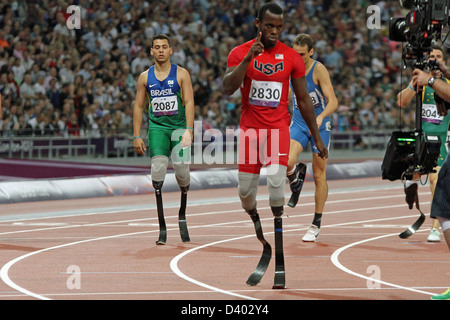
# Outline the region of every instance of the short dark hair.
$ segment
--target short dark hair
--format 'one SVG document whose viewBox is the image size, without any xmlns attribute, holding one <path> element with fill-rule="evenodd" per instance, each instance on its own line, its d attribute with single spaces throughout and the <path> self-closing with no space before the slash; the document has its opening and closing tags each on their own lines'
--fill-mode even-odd
<svg viewBox="0 0 450 320">
<path fill-rule="evenodd" d="M 153 47 L 154 41 L 157 40 L 167 40 L 169 44 L 169 48 L 171 46 L 170 44 L 170 40 L 169 36 L 168 36 L 164 34 L 158 34 L 152 37 L 152 49 Z"/>
<path fill-rule="evenodd" d="M 309 51 L 314 48 L 314 45 L 315 43 L 313 39 L 309 34 L 304 34 L 298 34 L 294 40 L 293 44 L 298 46 L 302 46 L 306 45 Z"/>
<path fill-rule="evenodd" d="M 272 14 L 281 15 L 284 13 L 283 10 L 278 4 L 271 2 L 272 3 L 267 3 L 261 6 L 258 12 L 258 16 L 257 17 L 259 21 L 262 21 L 267 11 L 271 12 Z"/>
<path fill-rule="evenodd" d="M 446 52 L 440 45 L 436 44 L 434 44 L 433 46 L 432 44 L 431 50 L 438 50 L 442 52 L 444 60 L 446 57 Z"/>
</svg>

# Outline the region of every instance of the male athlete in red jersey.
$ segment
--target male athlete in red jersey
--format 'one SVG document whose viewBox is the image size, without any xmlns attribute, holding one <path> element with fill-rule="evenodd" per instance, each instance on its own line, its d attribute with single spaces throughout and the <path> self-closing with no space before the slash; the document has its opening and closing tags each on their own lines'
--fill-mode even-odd
<svg viewBox="0 0 450 320">
<path fill-rule="evenodd" d="M 275 243 L 277 251 L 281 251 L 281 255 L 275 255 L 282 258 L 281 217 L 283 213 L 285 184 L 290 142 L 289 126 L 290 122 L 290 115 L 288 111 L 289 80 L 291 80 L 298 106 L 315 142 L 318 147 L 320 157 L 328 158 L 328 151 L 320 137 L 313 105 L 307 90 L 306 84 L 304 63 L 300 55 L 291 48 L 278 41 L 283 29 L 283 9 L 274 3 L 267 3 L 260 8 L 255 23 L 258 30 L 257 38 L 235 48 L 229 54 L 226 72 L 223 81 L 224 92 L 230 96 L 240 87 L 242 96 L 242 110 L 240 124 L 241 128 L 239 146 L 239 170 L 238 174 L 239 184 L 238 192 L 244 209 L 250 214 L 255 225 L 258 239 L 264 244 L 256 207 L 256 196 L 259 179 L 260 170 L 263 165 L 267 165 L 267 181 L 269 193 L 269 203 L 275 218 Z M 284 278 L 282 283 L 275 283 L 274 288 L 284 287 Z M 248 283 L 253 285 L 257 284 L 249 278 Z"/>
</svg>

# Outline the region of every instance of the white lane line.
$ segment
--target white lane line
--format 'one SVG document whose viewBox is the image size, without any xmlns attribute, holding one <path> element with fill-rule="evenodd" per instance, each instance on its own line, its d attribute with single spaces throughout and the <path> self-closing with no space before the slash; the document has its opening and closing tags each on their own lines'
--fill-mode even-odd
<svg viewBox="0 0 450 320">
<path fill-rule="evenodd" d="M 96 211 L 85 212 L 82 210 L 78 213 L 69 210 L 70 216 L 60 212 L 55 212 L 54 216 L 34 218 L 9 220 L 3 221 L 1 222 L 12 222 L 16 221 L 21 222 L 29 220 L 36 220 L 58 218 L 62 218 L 77 217 L 81 215 L 101 215 L 123 213 L 152 210 L 157 208 L 153 208 L 119 209 L 114 210 L 108 209 L 108 211 Z M 136 223 L 142 221 L 147 221 L 156 220 L 158 217 L 149 218 L 144 218 L 124 220 L 85 224 L 67 225 L 57 226 L 45 228 L 20 230 L 5 232 L 1 232 L 0 235 L 8 235 L 12 234 L 33 232 L 62 229 L 103 225 L 126 223 Z M 188 217 L 236 212 L 244 212 L 242 208 L 233 210 L 217 211 L 212 211 L 200 213 L 188 214 Z M 339 200 L 332 200 L 327 201 L 327 204 L 364 201 L 374 199 L 369 197 L 365 197 L 363 198 L 358 198 Z M 326 214 L 343 213 L 353 211 L 363 211 L 367 209 L 362 208 L 357 209 L 334 211 L 327 211 Z M 378 209 L 388 209 L 398 207 L 404 207 L 405 203 L 401 205 L 394 205 L 378 207 Z M 375 197 L 381 199 L 403 197 L 405 195 L 391 195 L 387 197 Z M 188 204 L 188 207 L 202 206 L 207 205 L 204 203 L 196 203 L 192 204 Z M 314 201 L 307 203 L 302 203 L 301 206 L 315 205 Z M 290 215 L 289 212 L 285 212 L 286 218 L 299 216 L 297 215 Z M 178 215 L 166 216 L 167 219 L 178 218 Z M 166 208 L 179 208 L 179 204 L 178 205 L 168 206 Z M 266 210 L 270 209 L 270 205 L 269 207 L 262 207 L 257 210 Z M 430 204 L 430 202 L 424 202 L 422 205 Z M 300 216 L 308 216 L 313 214 L 304 214 Z M 225 203 L 231 203 L 230 201 Z"/>
<path fill-rule="evenodd" d="M 16 263 L 31 256 L 45 252 L 74 245 L 95 241 L 97 241 L 125 236 L 149 233 L 149 230 L 144 232 L 138 232 L 126 234 L 108 236 L 92 239 L 83 240 L 51 247 L 50 247 L 32 252 L 29 253 L 12 260 L 5 264 L 0 270 L 0 277 L 7 285 L 16 290 L 26 295 L 42 300 L 52 300 L 45 296 L 30 291 L 22 287 L 21 287 L 11 280 L 8 273 L 11 267 Z"/>
<path fill-rule="evenodd" d="M 233 296 L 239 296 L 233 291 L 221 289 L 199 281 L 188 276 L 181 271 L 178 266 L 178 262 L 184 257 L 196 251 L 207 247 L 212 246 L 223 243 L 228 242 L 244 239 L 245 238 L 253 237 L 256 235 L 246 235 L 248 236 L 237 237 L 214 242 L 193 248 L 178 255 L 171 260 L 170 265 L 171 268 L 174 272 L 176 274 L 187 281 L 211 290 Z M 381 221 L 395 220 L 400 219 L 407 218 L 416 217 L 416 215 L 412 216 L 406 216 L 386 218 L 373 219 L 369 220 L 364 220 L 342 223 L 331 225 L 325 226 L 322 228 L 331 228 L 339 226 L 352 225 L 352 224 L 371 223 Z M 327 214 L 349 212 L 365 210 L 377 210 L 381 208 L 386 208 L 383 206 L 379 207 L 357 209 L 341 210 L 337 211 L 327 212 Z M 296 231 L 305 230 L 306 228 L 299 229 L 285 230 L 283 231 L 288 232 L 292 232 Z M 245 299 L 253 300 L 257 299 L 257 298 L 238 295 Z M 400 289 L 406 289 L 406 287 L 396 286 Z M 266 220 L 273 219 L 271 218 L 265 218 L 260 221 Z M 275 232 L 268 232 L 264 234 L 272 234 Z M 380 237 L 386 237 L 385 235 Z M 397 235 L 398 233 L 394 234 Z"/>
<path fill-rule="evenodd" d="M 48 300 L 51 299 L 43 295 L 32 292 L 18 285 L 11 280 L 9 276 L 9 271 L 14 264 L 31 256 L 45 252 L 57 249 L 84 243 L 134 235 L 156 232 L 157 230 L 152 231 L 146 231 L 123 234 L 102 237 L 98 238 L 88 239 L 73 242 L 42 249 L 24 255 L 10 261 L 3 266 L 0 270 L 0 277 L 6 284 L 12 288 L 29 296 L 44 300 Z M 172 270 L 180 277 L 197 285 L 205 287 L 213 291 L 224 293 L 229 295 L 236 296 L 234 293 L 207 285 L 191 278 L 183 274 L 179 269 L 177 265 L 178 261 L 187 254 L 202 248 L 226 242 L 252 237 L 254 237 L 253 234 L 210 243 L 188 250 L 188 252 L 173 258 L 170 264 Z M 207 228 L 221 225 L 238 224 L 248 222 L 246 219 L 241 221 L 237 221 L 190 227 L 193 228 Z M 360 223 L 358 220 L 357 222 L 343 223 L 337 225 L 355 224 Z M 376 220 L 370 220 L 365 222 L 382 221 L 386 219 L 378 219 Z M 244 299 L 253 299 L 255 298 L 238 295 L 242 298 L 247 297 Z M 298 231 L 303 229 L 293 229 L 286 232 Z M 262 220 L 269 220 L 273 218 L 263 218 Z M 374 210 L 379 209 L 376 206 Z M 356 209 L 351 210 L 355 211 Z"/>
<path fill-rule="evenodd" d="M 64 244 L 35 251 L 19 257 L 10 261 L 3 266 L 0 271 L 0 278 L 8 285 L 18 291 L 35 298 L 47 300 L 48 298 L 32 292 L 17 285 L 10 279 L 8 273 L 11 267 L 16 263 L 33 255 L 52 250 L 83 243 L 121 237 L 148 233 L 156 231 L 144 231 L 142 232 L 138 232 L 123 234 L 109 236 L 78 241 Z M 171 268 L 178 269 L 178 273 L 174 272 L 182 278 L 189 279 L 188 281 L 196 281 L 197 285 L 209 287 L 208 289 L 236 296 L 234 293 L 207 285 L 185 276 L 178 268 L 177 263 L 181 257 L 172 265 L 172 260 L 171 263 Z M 327 212 L 327 214 L 340 213 L 346 213 L 355 211 L 384 209 L 386 208 L 403 207 L 404 204 L 400 205 L 392 206 L 382 206 L 378 207 L 343 210 Z M 408 216 L 389 218 L 384 218 L 372 220 L 344 223 L 328 226 L 329 227 L 356 224 L 366 222 L 382 221 L 395 219 L 415 217 L 416 215 Z M 254 234 L 246 236 L 213 242 L 205 245 L 188 250 L 188 253 L 194 252 L 195 250 L 217 244 L 250 237 L 254 237 Z M 201 228 L 247 222 L 247 220 L 243 221 L 239 221 L 191 227 L 192 228 Z M 195 214 L 196 215 L 208 215 L 229 212 L 243 211 L 241 209 L 234 210 L 210 212 Z M 85 225 L 83 226 L 91 226 L 118 223 L 118 221 L 114 221 L 112 222 L 108 222 Z M 40 230 L 45 230 L 75 227 L 80 227 L 80 225 L 75 226 L 68 226 L 49 228 L 38 229 Z M 23 230 L 15 232 L 7 232 L 2 234 L 20 233 L 28 231 L 26 230 Z M 126 222 L 131 221 L 136 221 L 149 220 L 149 218 L 142 219 L 126 220 Z M 294 229 L 292 230 L 288 230 L 285 232 L 291 232 L 305 229 Z M 270 207 L 260 208 L 259 210 L 270 209 Z M 112 213 L 123 212 L 118 210 L 111 212 Z M 297 216 L 291 215 L 291 217 L 305 216 L 307 215 L 299 215 Z M 354 201 L 358 199 L 350 199 L 346 201 Z M 273 218 L 260 219 L 263 220 L 269 220 Z M 249 297 L 246 299 L 254 299 L 256 298 Z M 35 229 L 33 230 L 27 230 L 30 231 L 39 231 Z M 389 196 L 393 198 L 398 196 Z M 365 200 L 370 198 L 361 198 Z M 101 212 L 101 214 L 105 214 L 105 212 Z M 133 211 L 137 210 L 129 210 Z"/>
<path fill-rule="evenodd" d="M 190 249 L 178 255 L 170 261 L 170 267 L 175 274 L 181 278 L 196 285 L 203 287 L 214 292 L 217 292 L 236 297 L 248 300 L 259 300 L 259 299 L 239 294 L 232 291 L 224 290 L 204 283 L 194 279 L 186 275 L 179 269 L 178 264 L 179 260 L 190 253 L 207 247 L 212 246 L 231 241 L 244 239 L 255 236 L 253 235 L 245 235 L 247 236 L 236 237 L 238 238 L 227 239 L 210 243 Z"/>
<path fill-rule="evenodd" d="M 416 289 L 411 287 L 407 287 L 384 281 L 371 277 L 366 276 L 353 271 L 349 269 L 340 263 L 339 258 L 340 254 L 346 250 L 355 246 L 365 243 L 381 239 L 398 235 L 398 233 L 392 233 L 394 234 L 389 234 L 371 238 L 366 239 L 352 243 L 340 248 L 334 252 L 331 256 L 331 260 L 334 265 L 341 270 L 354 276 L 362 278 L 372 282 L 375 282 L 400 289 L 432 296 L 436 294 Z"/>
<path fill-rule="evenodd" d="M 66 247 L 90 242 L 103 240 L 135 235 L 145 234 L 148 233 L 157 232 L 160 230 L 154 230 L 152 231 L 146 231 L 123 234 L 114 235 L 96 238 L 82 240 L 74 242 L 68 243 L 46 248 L 40 250 L 34 251 L 14 259 L 5 264 L 0 270 L 0 277 L 7 285 L 16 290 L 32 297 L 43 300 L 51 300 L 51 299 L 43 295 L 32 292 L 18 285 L 11 280 L 9 276 L 9 271 L 14 264 L 31 256 L 52 250 L 58 249 Z M 230 224 L 240 224 L 249 221 L 247 220 L 228 222 L 215 224 L 199 226 L 194 226 L 190 229 L 198 228 L 202 228 L 211 227 Z M 251 237 L 254 235 L 247 235 L 246 237 Z"/>
<path fill-rule="evenodd" d="M 50 222 L 15 222 L 11 224 L 14 226 L 64 226 L 68 225 L 68 223 Z"/>
<path fill-rule="evenodd" d="M 10 261 L 3 266 L 0 271 L 0 278 L 8 285 L 14 289 L 27 295 L 34 297 L 38 299 L 49 300 L 50 298 L 32 292 L 15 284 L 10 278 L 8 273 L 11 267 L 16 263 L 33 255 L 52 250 L 88 242 L 96 241 L 133 235 L 155 232 L 158 230 L 146 231 L 115 235 L 78 241 L 64 244 L 35 251 L 19 257 Z M 197 285 L 202 286 L 214 291 L 224 293 L 229 295 L 236 296 L 233 292 L 216 288 L 200 282 L 185 275 L 179 269 L 177 264 L 180 259 L 187 254 L 181 253 L 181 257 L 172 259 L 170 265 L 175 274 L 184 279 Z M 188 250 L 188 254 L 202 248 L 226 242 L 252 237 L 254 237 L 254 234 L 240 237 L 213 242 Z M 392 220 L 402 218 L 409 218 L 413 216 L 403 216 L 405 217 L 383 218 L 372 220 L 343 223 L 327 226 L 324 227 L 330 227 L 378 221 Z M 246 220 L 238 221 L 191 227 L 192 228 L 203 228 L 224 225 L 249 222 Z M 386 206 L 378 207 L 359 209 L 341 210 L 328 212 L 328 214 L 366 210 L 377 210 L 381 208 L 386 208 Z M 286 232 L 305 230 L 305 228 L 299 229 L 286 230 Z M 214 214 L 228 212 L 226 211 L 218 211 Z M 273 218 L 263 218 L 262 221 L 266 220 L 270 220 Z M 214 213 L 202 213 L 202 215 L 212 214 Z M 229 210 L 230 213 L 237 210 Z M 253 299 L 255 298 L 249 297 L 245 299 Z M 101 225 L 106 223 L 97 223 Z M 57 228 L 48 228 L 52 230 Z M 261 209 L 269 209 L 269 207 Z M 98 224 L 90 224 L 94 226 Z"/>
<path fill-rule="evenodd" d="M 168 291 L 140 291 L 130 292 L 126 291 L 110 292 L 86 292 L 80 293 L 76 292 L 66 293 L 46 293 L 45 296 L 58 297 L 76 297 L 80 296 L 83 297 L 94 296 L 113 295 L 117 296 L 122 295 L 128 296 L 133 295 L 170 295 L 177 294 L 175 295 L 190 294 L 211 294 L 216 292 L 209 290 L 172 290 Z M 322 292 L 357 291 L 373 291 L 374 289 L 363 287 L 350 287 L 346 288 L 301 288 L 297 289 L 293 288 L 287 288 L 282 291 L 284 292 L 315 292 L 313 291 Z M 273 289 L 242 289 L 240 290 L 233 290 L 233 292 L 239 293 L 254 293 L 273 292 Z M 27 295 L 17 293 L 10 291 L 12 292 L 0 292 L 0 298 L 23 297 Z M 438 291 L 448 289 L 448 286 L 444 287 L 431 287 L 427 286 L 425 287 L 412 287 L 416 289 L 430 289 Z M 387 291 L 402 290 L 402 289 L 390 287 L 385 287 L 376 290 L 379 291 Z"/>
<path fill-rule="evenodd" d="M 0 215 L 0 223 L 8 222 L 23 221 L 57 218 L 77 217 L 87 215 L 96 215 L 120 213 L 137 212 L 141 211 L 156 210 L 156 204 L 151 205 L 143 205 L 96 208 L 94 212 L 90 209 L 79 209 L 62 211 L 40 212 L 26 214 Z M 223 204 L 240 203 L 240 199 L 237 197 L 229 197 L 225 198 L 220 198 L 212 204 L 210 200 L 204 200 L 200 199 L 194 200 L 188 200 L 188 207 L 197 207 Z M 374 191 L 380 191 L 397 190 L 400 188 L 394 187 L 382 187 L 378 188 L 371 188 L 355 190 L 353 189 L 340 189 L 329 192 L 329 196 L 336 195 L 363 193 Z M 368 197 L 355 199 L 333 200 L 327 200 L 328 204 L 377 199 L 387 199 L 383 196 L 374 198 Z M 179 203 L 175 201 L 176 202 L 165 203 L 165 208 L 170 209 L 175 208 L 179 208 Z M 266 201 L 269 199 L 269 195 L 262 195 L 257 196 L 257 200 Z M 305 194 L 302 193 L 302 197 L 310 197 L 314 196 L 314 192 L 305 192 Z M 393 198 L 404 197 L 404 194 L 400 194 L 396 195 L 389 195 L 388 198 Z M 315 202 L 309 203 L 302 203 L 302 205 L 311 205 Z M 419 193 L 419 195 L 424 194 L 424 195 L 429 193 Z M 289 197 L 290 193 L 284 196 Z"/>
</svg>

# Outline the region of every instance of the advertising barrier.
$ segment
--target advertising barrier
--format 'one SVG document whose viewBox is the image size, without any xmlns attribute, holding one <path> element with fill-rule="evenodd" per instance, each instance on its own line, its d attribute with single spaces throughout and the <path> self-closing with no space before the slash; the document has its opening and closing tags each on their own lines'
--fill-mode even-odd
<svg viewBox="0 0 450 320">
<path fill-rule="evenodd" d="M 154 192 L 150 174 L 126 174 L 119 175 L 88 177 L 64 179 L 41 179 L 0 182 L 0 203 L 11 203 L 37 201 L 59 200 L 85 198 L 149 194 Z M 191 190 L 205 190 L 219 188 L 230 188 L 238 186 L 238 173 L 236 169 L 210 169 L 191 172 Z M 371 177 L 381 177 L 381 161 L 364 161 L 357 163 L 349 163 L 329 164 L 327 170 L 327 180 Z M 162 190 L 166 192 L 173 192 L 179 189 L 173 172 L 168 172 Z M 265 168 L 261 168 L 260 185 L 265 185 L 267 181 Z M 305 181 L 312 181 L 312 169 L 309 163 Z"/>
</svg>

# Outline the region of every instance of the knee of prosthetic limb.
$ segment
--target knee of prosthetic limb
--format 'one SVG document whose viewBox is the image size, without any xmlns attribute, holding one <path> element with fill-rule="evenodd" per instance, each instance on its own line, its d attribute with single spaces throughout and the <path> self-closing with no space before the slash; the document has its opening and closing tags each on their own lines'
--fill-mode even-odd
<svg viewBox="0 0 450 320">
<path fill-rule="evenodd" d="M 166 175 L 168 164 L 168 158 L 164 156 L 156 156 L 152 158 L 151 167 L 151 176 L 153 181 L 164 181 Z"/>
<path fill-rule="evenodd" d="M 267 181 L 269 193 L 269 204 L 273 207 L 279 207 L 284 205 L 284 194 L 286 182 L 286 167 L 280 166 L 276 173 L 271 174 L 267 176 Z"/>
<path fill-rule="evenodd" d="M 251 174 L 252 173 L 238 172 L 239 180 L 238 193 L 242 203 L 243 208 L 250 214 L 250 211 L 256 208 L 256 197 L 259 179 L 259 175 Z"/>
<path fill-rule="evenodd" d="M 186 187 L 189 188 L 190 180 L 190 173 L 189 164 L 183 163 L 173 163 L 173 165 L 175 172 L 175 177 L 180 188 Z"/>
</svg>

